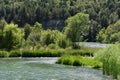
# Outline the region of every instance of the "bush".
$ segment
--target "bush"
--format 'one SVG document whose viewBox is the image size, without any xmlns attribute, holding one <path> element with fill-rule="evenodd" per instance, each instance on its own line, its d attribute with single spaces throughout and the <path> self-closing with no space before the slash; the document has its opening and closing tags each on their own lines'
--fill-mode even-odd
<svg viewBox="0 0 120 80">
<path fill-rule="evenodd" d="M 72 46 L 73 49 L 80 49 L 80 46 L 76 44 L 73 43 Z"/>
<path fill-rule="evenodd" d="M 61 34 L 63 35 L 58 36 L 58 38 L 56 42 L 57 45 L 61 48 L 65 48 L 69 46 L 70 46 L 71 43 L 70 40 L 67 39 L 65 35 Z"/>
<path fill-rule="evenodd" d="M 73 65 L 73 58 L 71 56 L 67 56 L 69 57 L 64 58 L 62 63 L 66 65 Z"/>
<path fill-rule="evenodd" d="M 60 48 L 55 44 L 50 44 L 46 47 L 49 49 L 55 49 Z"/>
<path fill-rule="evenodd" d="M 77 60 L 74 60 L 73 65 L 74 66 L 82 66 L 82 64 L 79 59 L 75 59 Z"/>
<path fill-rule="evenodd" d="M 96 53 L 95 55 L 96 59 L 100 60 L 103 64 L 103 72 L 105 75 L 109 75 L 113 76 L 113 78 L 117 79 L 118 75 L 120 75 L 119 73 L 120 69 L 119 70 L 120 64 L 119 66 L 120 62 L 119 63 L 120 59 L 119 61 L 120 57 L 120 45 L 114 45 L 109 47 L 108 47 L 97 52 Z"/>
<path fill-rule="evenodd" d="M 12 50 L 9 54 L 9 57 L 21 57 L 22 53 L 21 51 L 17 50 L 13 51 Z"/>
<path fill-rule="evenodd" d="M 68 65 L 79 66 L 91 66 L 93 68 L 101 68 L 102 67 L 102 63 L 98 61 L 93 58 L 89 57 L 85 57 L 77 56 L 65 55 L 67 56 L 62 56 L 61 58 L 57 59 L 59 60 L 55 63 Z"/>
<path fill-rule="evenodd" d="M 101 68 L 102 67 L 102 63 L 100 61 L 93 59 L 95 58 L 88 57 L 84 57 L 84 59 L 83 57 L 81 61 L 83 65 L 87 66 L 91 66 L 93 68 Z"/>
<path fill-rule="evenodd" d="M 0 58 L 3 58 L 8 56 L 8 52 L 6 51 L 0 51 Z"/>
<path fill-rule="evenodd" d="M 34 50 L 36 51 L 24 50 L 26 51 L 22 51 L 22 57 L 60 57 L 63 53 L 64 55 L 64 51 L 60 50 Z"/>
<path fill-rule="evenodd" d="M 26 50 L 22 51 L 22 57 L 35 57 L 35 54 L 32 53 L 34 52 L 29 50 Z"/>
<path fill-rule="evenodd" d="M 70 55 L 74 55 L 87 56 L 93 56 L 94 55 L 94 51 L 90 50 L 84 50 L 80 49 L 76 50 L 72 49 L 70 50 L 66 50 L 66 52 L 65 50 L 66 54 Z"/>
</svg>

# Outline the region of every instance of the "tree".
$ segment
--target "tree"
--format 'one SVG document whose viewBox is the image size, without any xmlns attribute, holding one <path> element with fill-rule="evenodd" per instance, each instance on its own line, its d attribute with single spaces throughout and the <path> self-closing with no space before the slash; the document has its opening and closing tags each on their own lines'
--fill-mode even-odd
<svg viewBox="0 0 120 80">
<path fill-rule="evenodd" d="M 96 37 L 99 42 L 107 43 L 111 43 L 120 42 L 120 40 L 119 35 L 120 37 L 120 31 L 119 33 L 120 29 L 120 26 L 119 28 L 120 24 L 120 20 L 119 19 L 116 23 L 109 26 L 105 29 L 105 28 L 101 30 L 97 36 L 98 37 Z"/>
<path fill-rule="evenodd" d="M 47 46 L 51 44 L 55 44 L 55 43 L 57 36 L 55 35 L 57 35 L 54 30 L 47 29 L 49 30 L 44 30 L 42 33 L 41 39 L 42 45 L 47 45 Z"/>
<path fill-rule="evenodd" d="M 96 41 L 96 36 L 101 28 L 101 27 L 96 21 L 92 20 L 91 21 L 89 33 L 87 37 L 88 41 L 92 41 L 92 42 Z"/>
<path fill-rule="evenodd" d="M 41 41 L 41 33 L 43 29 L 42 26 L 43 25 L 37 22 L 33 25 L 35 26 L 33 27 L 30 34 L 29 35 L 27 40 L 29 45 L 31 45 L 33 48 L 34 50 L 34 47 L 37 45 L 35 44 L 40 45 L 41 44 L 40 39 Z"/>
<path fill-rule="evenodd" d="M 0 22 L 0 48 L 2 48 L 3 44 L 3 32 L 4 26 L 8 23 L 4 20 L 6 19 L 1 19 Z"/>
<path fill-rule="evenodd" d="M 102 29 L 101 29 L 96 37 L 96 39 L 99 43 L 100 42 L 104 43 L 106 41 L 105 28 L 104 28 Z"/>
<path fill-rule="evenodd" d="M 58 46 L 62 48 L 65 48 L 69 46 L 70 45 L 70 41 L 69 40 L 66 36 L 67 35 L 65 35 L 61 32 L 60 31 L 56 31 L 56 37 L 57 35 L 56 40 L 57 41 L 55 41 Z"/>
<path fill-rule="evenodd" d="M 6 25 L 5 26 L 3 30 L 3 48 L 8 49 L 6 50 L 16 49 L 14 48 L 19 48 L 21 46 L 24 39 L 23 36 L 24 38 L 24 34 L 23 29 L 22 31 L 19 27 L 18 29 L 18 25 L 11 23 Z"/>
<path fill-rule="evenodd" d="M 120 72 L 120 58 L 119 60 L 120 52 L 120 45 L 119 44 L 115 44 L 113 45 L 112 45 L 106 48 L 102 49 L 95 53 L 95 58 L 103 63 L 103 73 L 104 75 L 108 75 L 109 76 L 110 75 L 111 76 L 115 79 L 117 79 L 118 78 L 119 80 L 118 75 L 120 75 L 119 70 Z"/>
<path fill-rule="evenodd" d="M 64 33 L 66 34 L 67 38 L 68 38 L 73 42 L 78 42 L 83 41 L 88 34 L 89 30 L 89 22 L 90 24 L 89 15 L 87 14 L 82 13 L 78 13 L 74 16 L 70 17 L 66 20 L 67 26 L 65 28 Z"/>
<path fill-rule="evenodd" d="M 31 27 L 30 24 L 25 24 L 24 29 L 25 34 L 24 38 L 26 41 L 31 31 Z"/>
<path fill-rule="evenodd" d="M 0 48 L 2 48 L 3 40 L 3 33 L 1 29 L 0 30 Z"/>
<path fill-rule="evenodd" d="M 0 29 L 3 30 L 4 26 L 8 23 L 4 20 L 6 19 L 1 19 L 0 22 Z"/>
</svg>

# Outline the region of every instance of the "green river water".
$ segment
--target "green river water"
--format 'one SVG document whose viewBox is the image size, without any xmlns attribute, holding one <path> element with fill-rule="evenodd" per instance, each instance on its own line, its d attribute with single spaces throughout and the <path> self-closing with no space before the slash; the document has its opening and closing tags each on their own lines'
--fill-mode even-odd
<svg viewBox="0 0 120 80">
<path fill-rule="evenodd" d="M 57 59 L 58 58 L 15 58 L 17 59 L 13 58 L 15 59 L 0 59 L 0 80 L 112 80 L 112 79 L 107 77 L 103 75 L 102 76 L 102 72 L 97 70 L 83 67 L 78 67 L 66 66 L 62 65 L 54 64 Z"/>
</svg>

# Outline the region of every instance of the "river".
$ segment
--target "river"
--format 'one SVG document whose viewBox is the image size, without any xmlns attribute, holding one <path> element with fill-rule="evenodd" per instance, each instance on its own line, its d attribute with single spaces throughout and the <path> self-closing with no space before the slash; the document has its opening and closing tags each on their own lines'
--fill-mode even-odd
<svg viewBox="0 0 120 80">
<path fill-rule="evenodd" d="M 102 71 L 97 70 L 83 67 L 76 67 L 61 65 L 57 64 L 53 64 L 56 62 L 57 58 L 14 58 L 12 59 L 0 59 L 0 80 L 112 80 L 112 79 L 107 77 L 103 75 L 102 76 Z"/>
</svg>

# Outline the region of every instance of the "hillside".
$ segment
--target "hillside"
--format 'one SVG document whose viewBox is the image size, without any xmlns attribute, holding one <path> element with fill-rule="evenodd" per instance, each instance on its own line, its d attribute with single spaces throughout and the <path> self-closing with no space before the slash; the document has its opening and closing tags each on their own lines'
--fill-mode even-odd
<svg viewBox="0 0 120 80">
<path fill-rule="evenodd" d="M 91 25 L 90 23 L 91 28 L 90 40 L 88 41 L 95 41 L 96 34 L 100 31 L 99 30 L 103 28 L 104 26 L 105 28 L 107 27 L 111 24 L 115 23 L 120 17 L 120 1 L 118 0 L 88 0 L 90 1 L 84 0 L 0 0 L 0 19 L 5 18 L 5 19 L 9 24 L 11 21 L 17 24 L 22 27 L 27 23 L 31 24 L 32 26 L 35 22 L 39 22 L 42 23 L 45 29 L 51 28 L 52 29 L 57 29 L 62 30 L 65 25 L 65 20 L 69 17 L 74 15 L 79 12 L 88 13 L 91 21 Z"/>
</svg>

